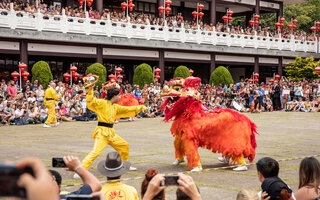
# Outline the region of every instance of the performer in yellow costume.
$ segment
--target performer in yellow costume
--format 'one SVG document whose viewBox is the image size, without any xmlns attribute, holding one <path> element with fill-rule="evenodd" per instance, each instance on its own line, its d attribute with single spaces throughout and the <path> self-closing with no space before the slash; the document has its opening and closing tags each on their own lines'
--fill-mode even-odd
<svg viewBox="0 0 320 200">
<path fill-rule="evenodd" d="M 108 144 L 114 148 L 120 155 L 122 160 L 128 161 L 129 157 L 129 145 L 126 141 L 116 134 L 113 126 L 116 118 L 120 118 L 127 117 L 132 114 L 132 112 L 138 113 L 147 108 L 144 105 L 132 106 L 127 107 L 116 104 L 120 99 L 121 95 L 120 90 L 114 87 L 107 89 L 107 100 L 102 99 L 98 99 L 93 96 L 93 90 L 90 86 L 86 98 L 87 104 L 87 108 L 98 114 L 97 115 L 98 119 L 98 125 L 91 136 L 95 139 L 93 148 L 91 152 L 85 157 L 81 164 L 85 169 L 89 169 L 90 165 L 96 158 L 104 149 Z M 131 167 L 130 170 L 136 170 L 135 168 Z M 75 174 L 74 178 L 78 177 Z"/>
<path fill-rule="evenodd" d="M 46 89 L 44 99 L 44 104 L 48 109 L 48 115 L 47 119 L 44 124 L 43 127 L 47 128 L 51 127 L 50 124 L 52 124 L 55 126 L 57 126 L 58 125 L 56 117 L 55 108 L 56 104 L 56 100 L 58 100 L 61 96 L 61 94 L 59 95 L 56 94 L 55 89 L 56 84 L 52 81 L 50 83 L 50 87 Z"/>
</svg>

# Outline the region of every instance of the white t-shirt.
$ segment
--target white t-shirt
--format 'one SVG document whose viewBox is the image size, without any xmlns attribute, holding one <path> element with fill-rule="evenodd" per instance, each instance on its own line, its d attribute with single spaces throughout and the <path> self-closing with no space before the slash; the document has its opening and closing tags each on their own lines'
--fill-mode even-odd
<svg viewBox="0 0 320 200">
<path fill-rule="evenodd" d="M 20 109 L 16 109 L 14 113 L 16 119 L 20 117 L 19 116 L 23 115 L 24 111 L 24 109 L 18 110 Z"/>
<path fill-rule="evenodd" d="M 41 109 L 40 112 L 40 117 L 44 118 L 48 116 L 47 115 L 48 109 L 47 108 L 45 109 Z"/>
<path fill-rule="evenodd" d="M 29 102 L 33 102 L 37 100 L 36 99 L 35 97 L 28 97 L 27 101 Z"/>
</svg>

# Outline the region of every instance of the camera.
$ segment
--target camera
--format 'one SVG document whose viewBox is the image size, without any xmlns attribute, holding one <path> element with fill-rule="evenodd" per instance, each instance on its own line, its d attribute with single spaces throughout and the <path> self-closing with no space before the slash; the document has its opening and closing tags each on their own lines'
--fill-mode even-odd
<svg viewBox="0 0 320 200">
<path fill-rule="evenodd" d="M 34 175 L 32 168 L 28 167 L 27 167 L 23 169 L 17 169 L 15 166 L 11 165 L 0 165 L 0 196 L 8 196 L 25 198 L 27 196 L 26 193 L 26 189 L 22 188 L 17 185 L 17 182 L 22 174 L 27 173 L 31 174 L 33 177 Z"/>
<path fill-rule="evenodd" d="M 67 198 L 67 200 L 100 200 L 100 197 L 94 197 L 91 195 L 68 195 Z"/>
<path fill-rule="evenodd" d="M 179 177 L 175 175 L 176 176 L 165 176 L 165 180 L 161 182 L 161 185 L 164 186 L 172 186 L 179 185 L 177 181 L 179 180 Z"/>
<path fill-rule="evenodd" d="M 64 158 L 52 158 L 52 167 L 63 168 L 67 167 L 63 159 Z"/>
</svg>

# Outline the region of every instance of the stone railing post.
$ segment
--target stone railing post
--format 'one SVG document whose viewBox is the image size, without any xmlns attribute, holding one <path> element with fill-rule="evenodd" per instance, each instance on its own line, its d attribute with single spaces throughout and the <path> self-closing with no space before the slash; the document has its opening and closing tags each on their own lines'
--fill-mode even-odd
<svg viewBox="0 0 320 200">
<path fill-rule="evenodd" d="M 37 14 L 37 18 L 36 16 L 37 21 L 36 25 L 37 27 L 36 26 L 37 31 L 42 31 L 43 27 L 43 16 L 41 12 L 40 13 L 40 9 L 38 9 Z"/>
<path fill-rule="evenodd" d="M 84 22 L 82 28 L 83 28 L 86 35 L 90 35 L 90 31 L 91 29 L 90 24 L 90 20 L 91 20 L 88 15 L 88 11 L 86 11 L 85 16 Z"/>
<path fill-rule="evenodd" d="M 213 26 L 213 28 L 211 40 L 213 45 L 216 45 L 217 41 L 217 37 L 215 29 L 215 26 Z"/>
<path fill-rule="evenodd" d="M 186 39 L 186 30 L 184 25 L 182 22 L 180 32 L 180 38 L 182 43 L 185 43 Z"/>
<path fill-rule="evenodd" d="M 16 13 L 13 8 L 13 3 L 10 3 L 10 10 L 8 16 L 7 15 L 8 19 L 9 25 L 11 29 L 15 29 L 17 24 L 17 18 Z"/>
<path fill-rule="evenodd" d="M 67 18 L 65 14 L 65 9 L 62 9 L 62 19 L 60 23 L 62 23 L 62 31 L 63 33 L 67 33 L 68 31 L 68 27 L 67 22 L 68 24 Z M 75 22 L 74 22 L 72 23 L 77 23 Z"/>
<path fill-rule="evenodd" d="M 107 13 L 106 28 L 106 33 L 108 37 L 111 37 L 112 33 L 112 25 L 110 17 L 110 13 Z"/>
</svg>

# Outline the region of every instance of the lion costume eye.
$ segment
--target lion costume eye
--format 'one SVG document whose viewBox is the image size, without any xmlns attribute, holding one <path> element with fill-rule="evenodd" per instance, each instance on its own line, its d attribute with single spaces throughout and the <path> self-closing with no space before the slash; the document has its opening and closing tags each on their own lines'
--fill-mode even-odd
<svg viewBox="0 0 320 200">
<path fill-rule="evenodd" d="M 182 86 L 178 85 L 174 86 L 173 85 L 173 89 L 177 91 L 180 91 L 182 88 Z"/>
</svg>

